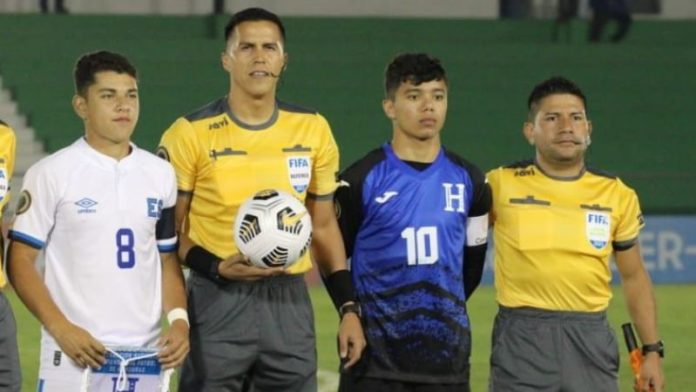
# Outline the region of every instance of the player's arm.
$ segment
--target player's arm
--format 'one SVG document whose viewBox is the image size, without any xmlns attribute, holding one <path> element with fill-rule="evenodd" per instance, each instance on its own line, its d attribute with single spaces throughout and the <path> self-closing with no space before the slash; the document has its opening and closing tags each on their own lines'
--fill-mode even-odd
<svg viewBox="0 0 696 392">
<path fill-rule="evenodd" d="M 339 186 L 336 190 L 334 199 L 335 205 L 335 213 L 343 241 L 346 257 L 350 258 L 352 255 L 357 235 L 363 219 L 362 204 L 360 198 L 361 189 L 359 185 L 350 182 L 343 178 L 342 174 Z"/>
<path fill-rule="evenodd" d="M 472 199 L 472 204 L 467 218 L 466 229 L 466 242 L 464 252 L 464 282 L 465 298 L 468 300 L 480 283 L 482 276 L 486 256 L 489 221 L 489 214 L 492 203 L 491 188 L 482 175 L 478 173 Z"/>
<path fill-rule="evenodd" d="M 178 254 L 183 263 L 191 269 L 211 279 L 222 283 L 228 280 L 242 280 L 251 281 L 284 273 L 283 267 L 265 268 L 257 267 L 251 264 L 246 256 L 236 253 L 224 259 L 192 241 L 188 235 L 186 224 L 191 202 L 191 192 L 180 192 L 177 200 L 175 214 L 179 240 L 179 247 Z"/>
<path fill-rule="evenodd" d="M 9 247 L 7 269 L 9 277 L 17 294 L 24 304 L 34 315 L 54 338 L 63 352 L 80 366 L 88 366 L 97 368 L 105 363 L 106 348 L 85 330 L 70 322 L 60 310 L 51 297 L 48 289 L 34 266 L 39 250 L 22 242 L 15 240 L 11 232 L 11 240 Z"/>
<path fill-rule="evenodd" d="M 615 251 L 615 260 L 622 279 L 624 293 L 628 309 L 643 344 L 652 344 L 659 340 L 657 321 L 656 303 L 651 280 L 644 266 L 638 242 L 628 248 Z M 664 384 L 664 375 L 662 370 L 661 359 L 656 352 L 646 353 L 641 370 L 641 384 L 644 391 L 648 391 L 649 386 L 653 386 L 656 392 L 662 391 Z"/>
<path fill-rule="evenodd" d="M 183 274 L 176 255 L 176 248 L 177 242 L 175 212 L 176 206 L 170 206 L 175 200 L 176 191 L 174 173 L 171 171 L 171 188 L 169 198 L 166 202 L 169 207 L 162 209 L 156 225 L 156 237 L 161 265 L 162 277 L 162 308 L 167 317 L 169 328 L 162 333 L 158 343 L 160 349 L 158 356 L 161 364 L 166 368 L 172 368 L 180 366 L 189 350 L 189 325 L 187 309 L 187 302 Z"/>
<path fill-rule="evenodd" d="M 187 217 L 189 212 L 192 194 L 188 191 L 179 190 L 175 207 L 175 224 L 178 240 L 178 246 L 177 251 L 179 258 L 179 260 L 193 270 L 199 270 L 196 268 L 187 265 L 185 261 L 188 254 L 192 247 L 195 245 L 188 236 L 188 230 L 186 226 Z M 206 271 L 199 271 L 204 274 L 208 275 L 213 273 L 213 265 Z"/>
<path fill-rule="evenodd" d="M 313 234 L 311 248 L 312 254 L 319 268 L 334 304 L 340 309 L 356 302 L 356 296 L 350 272 L 346 268 L 346 258 L 343 241 L 336 218 L 333 200 L 333 195 L 318 198 L 310 194 L 305 203 L 312 218 Z M 339 327 L 339 354 L 344 363 L 345 369 L 351 366 L 359 360 L 366 345 L 359 316 L 353 312 L 345 312 L 339 311 L 342 315 Z"/>
<path fill-rule="evenodd" d="M 158 343 L 161 349 L 158 356 L 161 363 L 165 368 L 174 368 L 181 365 L 189 351 L 189 324 L 187 312 L 186 296 L 182 272 L 175 252 L 160 252 L 162 267 L 162 297 L 163 308 L 170 326 L 162 335 Z"/>
<path fill-rule="evenodd" d="M 346 259 L 343 241 L 335 215 L 333 197 L 317 199 L 309 195 L 306 201 L 306 206 L 312 218 L 312 253 L 323 276 L 329 276 L 337 271 L 346 270 Z M 354 300 L 354 292 L 350 299 Z"/>
</svg>

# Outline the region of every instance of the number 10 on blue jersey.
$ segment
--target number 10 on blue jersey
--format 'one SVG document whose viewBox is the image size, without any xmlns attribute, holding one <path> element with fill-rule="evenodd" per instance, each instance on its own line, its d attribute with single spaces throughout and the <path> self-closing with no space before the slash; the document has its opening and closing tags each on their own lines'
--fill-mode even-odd
<svg viewBox="0 0 696 392">
<path fill-rule="evenodd" d="M 433 264 L 439 259 L 439 251 L 437 237 L 437 226 L 424 226 L 419 228 L 408 227 L 401 232 L 401 237 L 406 240 L 407 254 L 407 262 L 409 266 L 418 265 L 428 265 Z"/>
</svg>

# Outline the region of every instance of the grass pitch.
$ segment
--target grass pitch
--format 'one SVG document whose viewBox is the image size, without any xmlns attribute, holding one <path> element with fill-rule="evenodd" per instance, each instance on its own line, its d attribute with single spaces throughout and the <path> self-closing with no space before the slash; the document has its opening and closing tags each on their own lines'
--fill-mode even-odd
<svg viewBox="0 0 696 392">
<path fill-rule="evenodd" d="M 696 352 L 693 348 L 696 341 L 696 317 L 694 313 L 696 306 L 696 285 L 664 285 L 655 287 L 658 305 L 660 334 L 666 344 L 666 357 L 663 363 L 668 390 L 677 391 L 693 390 L 694 381 L 691 377 L 696 361 Z M 472 392 L 487 391 L 488 367 L 488 360 L 490 353 L 490 335 L 496 310 L 493 287 L 480 287 L 468 303 L 472 324 L 473 351 L 471 361 L 471 380 Z M 330 300 L 322 287 L 311 288 L 312 299 L 314 303 L 320 373 L 320 392 L 335 391 L 338 365 L 338 359 L 336 351 L 336 332 L 338 320 Z M 40 337 L 39 324 L 11 291 L 5 292 L 12 304 L 17 321 L 18 339 L 23 375 L 23 391 L 36 391 Z M 620 377 L 622 392 L 631 392 L 632 377 L 628 364 L 628 360 L 620 330 L 620 325 L 629 320 L 622 293 L 618 286 L 614 291 L 615 296 L 609 310 L 609 319 L 617 334 L 622 354 Z M 172 391 L 176 391 L 176 385 L 174 381 Z"/>
</svg>

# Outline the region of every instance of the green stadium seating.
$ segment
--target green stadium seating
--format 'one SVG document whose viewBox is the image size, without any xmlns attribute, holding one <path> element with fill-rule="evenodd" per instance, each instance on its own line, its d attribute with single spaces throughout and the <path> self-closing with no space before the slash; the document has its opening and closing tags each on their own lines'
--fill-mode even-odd
<svg viewBox="0 0 696 392">
<path fill-rule="evenodd" d="M 696 213 L 696 143 L 691 133 L 693 124 L 687 116 L 696 101 L 696 48 L 691 41 L 696 34 L 696 23 L 672 21 L 637 21 L 625 43 L 592 45 L 584 41 L 586 26 L 579 20 L 570 25 L 573 39 L 567 43 L 550 42 L 552 21 L 426 20 L 363 18 L 287 18 L 289 65 L 278 92 L 281 99 L 316 108 L 330 120 L 340 147 L 344 166 L 390 137 L 391 129 L 381 110 L 383 68 L 393 55 L 405 51 L 427 51 L 441 58 L 450 75 L 449 115 L 443 138 L 447 146 L 486 169 L 531 156 L 533 152 L 520 135 L 525 116 L 527 95 L 536 82 L 553 75 L 565 75 L 581 84 L 589 100 L 589 113 L 594 125 L 593 143 L 588 158 L 591 165 L 619 175 L 639 193 L 645 213 Z M 0 15 L 0 72 L 49 152 L 67 145 L 82 133 L 81 125 L 71 109 L 72 67 L 80 53 L 106 48 L 127 54 L 140 70 L 141 118 L 134 139 L 140 146 L 153 150 L 163 130 L 176 118 L 227 92 L 228 80 L 219 63 L 225 17 Z"/>
</svg>

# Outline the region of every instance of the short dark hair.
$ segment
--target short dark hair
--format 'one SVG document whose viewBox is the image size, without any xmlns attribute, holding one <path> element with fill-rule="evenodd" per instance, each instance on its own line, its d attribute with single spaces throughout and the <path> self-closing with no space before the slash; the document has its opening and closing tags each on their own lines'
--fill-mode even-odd
<svg viewBox="0 0 696 392">
<path fill-rule="evenodd" d="M 74 70 L 74 80 L 76 93 L 84 97 L 89 86 L 95 83 L 95 77 L 96 73 L 106 71 L 113 71 L 120 74 L 125 73 L 137 79 L 137 71 L 127 58 L 120 54 L 107 51 L 98 51 L 96 52 L 88 53 L 81 56 L 77 61 Z"/>
<path fill-rule="evenodd" d="M 587 112 L 587 107 L 586 98 L 579 86 L 572 81 L 562 76 L 554 76 L 536 85 L 533 89 L 528 98 L 528 111 L 527 120 L 532 123 L 538 111 L 540 101 L 546 97 L 551 95 L 562 94 L 569 94 L 574 95 L 582 100 L 584 108 Z"/>
<path fill-rule="evenodd" d="M 396 91 L 403 82 L 409 82 L 415 85 L 435 80 L 443 80 L 447 85 L 447 80 L 446 73 L 439 59 L 425 53 L 404 53 L 396 56 L 387 67 L 385 71 L 385 98 L 393 98 Z"/>
<path fill-rule="evenodd" d="M 232 15 L 225 28 L 225 34 L 224 38 L 226 43 L 233 33 L 236 26 L 244 22 L 251 21 L 268 21 L 274 23 L 280 31 L 283 44 L 285 41 L 285 29 L 283 23 L 277 15 L 265 9 L 256 7 L 252 7 L 240 11 Z"/>
</svg>

